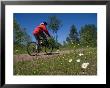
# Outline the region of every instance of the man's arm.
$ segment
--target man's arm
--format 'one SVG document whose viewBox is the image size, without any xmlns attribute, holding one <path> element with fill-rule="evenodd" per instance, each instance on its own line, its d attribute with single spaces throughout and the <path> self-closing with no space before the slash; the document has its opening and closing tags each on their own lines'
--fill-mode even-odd
<svg viewBox="0 0 110 88">
<path fill-rule="evenodd" d="M 46 27 L 44 25 L 43 27 L 43 31 L 50 37 L 51 37 Z"/>
</svg>

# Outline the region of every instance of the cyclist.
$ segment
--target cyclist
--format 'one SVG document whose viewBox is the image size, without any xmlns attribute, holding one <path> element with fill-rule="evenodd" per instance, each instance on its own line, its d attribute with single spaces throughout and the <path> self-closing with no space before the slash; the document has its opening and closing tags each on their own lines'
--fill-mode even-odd
<svg viewBox="0 0 110 88">
<path fill-rule="evenodd" d="M 46 27 L 47 26 L 47 22 L 44 21 L 44 22 L 41 23 L 40 24 L 39 26 L 36 27 L 33 32 L 33 34 L 35 38 L 37 43 L 38 42 L 38 53 L 40 49 L 40 46 L 39 46 L 40 45 L 40 36 L 42 36 L 44 39 L 47 39 L 47 37 L 45 36 L 48 35 L 48 37 L 51 37 Z M 46 34 L 46 35 L 45 35 Z"/>
</svg>

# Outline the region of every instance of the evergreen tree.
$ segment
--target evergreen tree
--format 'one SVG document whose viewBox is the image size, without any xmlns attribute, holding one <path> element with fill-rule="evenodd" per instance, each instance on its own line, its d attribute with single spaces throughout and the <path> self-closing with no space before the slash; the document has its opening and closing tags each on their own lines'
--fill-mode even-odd
<svg viewBox="0 0 110 88">
<path fill-rule="evenodd" d="M 70 43 L 75 44 L 79 42 L 78 33 L 76 28 L 74 24 L 73 24 L 70 29 L 70 31 L 69 35 L 66 39 L 67 42 Z"/>
<path fill-rule="evenodd" d="M 80 40 L 81 44 L 87 46 L 85 45 L 96 46 L 97 44 L 97 30 L 96 26 L 92 24 L 88 24 L 88 25 L 83 26 L 85 27 L 81 27 L 80 34 Z"/>
<path fill-rule="evenodd" d="M 69 45 L 71 42 L 69 37 L 67 37 L 66 40 Z"/>
<path fill-rule="evenodd" d="M 75 25 L 72 25 L 70 31 L 69 37 L 72 43 L 78 43 L 79 39 L 78 38 L 78 33 L 76 28 Z"/>
</svg>

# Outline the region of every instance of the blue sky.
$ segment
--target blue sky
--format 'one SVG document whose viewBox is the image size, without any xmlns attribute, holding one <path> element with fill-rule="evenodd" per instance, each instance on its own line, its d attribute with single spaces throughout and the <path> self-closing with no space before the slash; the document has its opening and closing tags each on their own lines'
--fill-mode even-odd
<svg viewBox="0 0 110 88">
<path fill-rule="evenodd" d="M 49 16 L 54 16 L 54 15 L 61 20 L 63 25 L 62 26 L 59 30 L 58 33 L 58 41 L 61 43 L 66 40 L 66 38 L 68 35 L 69 34 L 71 25 L 74 24 L 78 30 L 79 31 L 81 27 L 85 25 L 86 24 L 93 24 L 97 26 L 97 14 L 95 13 L 14 13 L 14 16 L 17 21 L 21 26 L 22 27 L 27 29 L 27 33 L 31 36 L 33 41 L 35 41 L 35 39 L 33 35 L 32 36 L 32 32 L 36 26 L 37 26 L 43 21 L 47 21 Z M 53 34 L 49 31 L 52 36 Z"/>
</svg>

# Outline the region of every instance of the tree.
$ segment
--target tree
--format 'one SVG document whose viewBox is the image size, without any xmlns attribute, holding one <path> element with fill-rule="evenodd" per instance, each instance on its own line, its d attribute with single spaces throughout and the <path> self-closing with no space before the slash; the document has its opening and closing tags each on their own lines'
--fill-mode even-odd
<svg viewBox="0 0 110 88">
<path fill-rule="evenodd" d="M 23 37 L 24 36 L 20 26 L 16 20 L 14 18 L 14 44 L 20 45 L 21 41 L 22 43 Z"/>
<path fill-rule="evenodd" d="M 56 39 L 56 42 L 58 37 L 57 32 L 60 28 L 62 26 L 61 21 L 62 20 L 60 20 L 55 16 L 50 16 L 48 20 L 48 27 L 51 31 L 52 29 L 53 34 L 57 34 L 54 36 L 56 36 L 55 41 Z"/>
<path fill-rule="evenodd" d="M 66 44 L 66 41 L 63 41 L 63 46 L 66 46 L 67 42 Z"/>
<path fill-rule="evenodd" d="M 14 39 L 14 44 L 16 45 L 20 45 L 18 46 L 23 45 L 25 45 L 29 42 L 31 41 L 31 37 L 27 34 L 26 29 L 27 28 L 23 28 L 19 25 L 21 24 L 18 24 L 18 23 L 14 17 L 14 37 L 13 35 Z"/>
<path fill-rule="evenodd" d="M 70 29 L 70 31 L 69 35 L 66 39 L 66 40 L 68 43 L 72 43 L 75 44 L 79 42 L 78 33 L 76 28 L 74 24 L 73 24 Z"/>
<path fill-rule="evenodd" d="M 71 26 L 71 27 L 69 36 L 72 43 L 78 43 L 78 33 L 76 28 L 74 24 Z"/>
<path fill-rule="evenodd" d="M 92 24 L 87 24 L 89 25 L 85 25 L 84 27 L 81 27 L 80 34 L 80 40 L 81 44 L 85 45 L 96 46 L 97 44 L 97 30 L 96 26 Z"/>
<path fill-rule="evenodd" d="M 66 39 L 67 43 L 71 43 L 70 38 L 68 36 Z"/>
<path fill-rule="evenodd" d="M 32 41 L 31 37 L 29 35 L 28 33 L 27 35 L 26 28 L 23 28 L 22 31 L 24 35 L 24 39 L 22 40 L 24 40 L 24 44 L 26 44 Z"/>
</svg>

